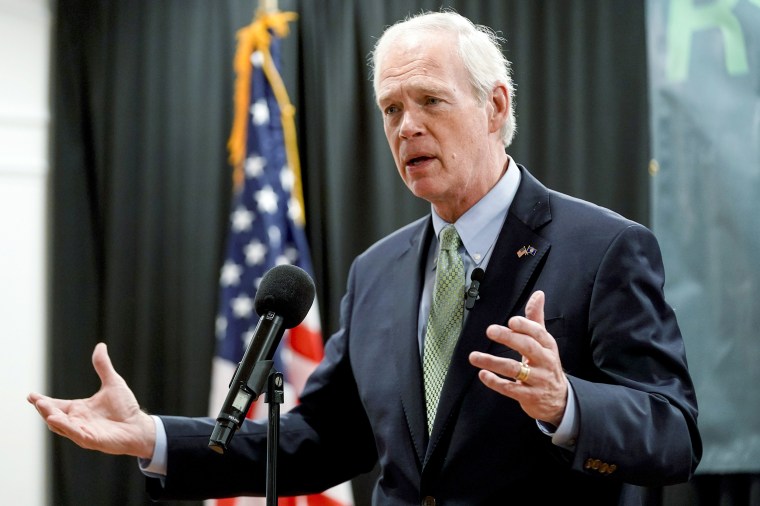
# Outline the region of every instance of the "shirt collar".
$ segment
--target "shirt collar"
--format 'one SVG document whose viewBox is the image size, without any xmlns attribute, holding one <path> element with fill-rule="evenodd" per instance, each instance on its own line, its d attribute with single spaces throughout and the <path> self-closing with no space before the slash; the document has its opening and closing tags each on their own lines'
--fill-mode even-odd
<svg viewBox="0 0 760 506">
<path fill-rule="evenodd" d="M 518 189 L 521 177 L 519 169 L 511 157 L 508 157 L 508 167 L 504 175 L 490 191 L 456 221 L 454 225 L 468 254 L 476 266 L 489 256 L 492 247 L 498 235 L 510 206 Z M 448 223 L 439 216 L 433 208 L 432 217 L 435 234 L 437 238 L 441 231 Z"/>
</svg>

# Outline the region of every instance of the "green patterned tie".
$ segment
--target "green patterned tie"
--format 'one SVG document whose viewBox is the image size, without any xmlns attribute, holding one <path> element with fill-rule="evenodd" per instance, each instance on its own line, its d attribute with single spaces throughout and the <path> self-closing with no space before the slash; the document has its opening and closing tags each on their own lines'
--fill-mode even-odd
<svg viewBox="0 0 760 506">
<path fill-rule="evenodd" d="M 423 369 L 428 431 L 431 432 L 442 388 L 453 352 L 462 327 L 464 304 L 465 273 L 463 262 L 458 252 L 461 241 L 454 225 L 447 225 L 440 234 L 440 248 L 432 303 L 426 329 L 423 356 Z"/>
</svg>

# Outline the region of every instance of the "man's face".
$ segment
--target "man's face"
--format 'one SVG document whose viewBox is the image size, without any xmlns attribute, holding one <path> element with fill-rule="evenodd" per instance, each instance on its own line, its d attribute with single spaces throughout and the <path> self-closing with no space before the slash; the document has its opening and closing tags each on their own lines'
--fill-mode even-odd
<svg viewBox="0 0 760 506">
<path fill-rule="evenodd" d="M 383 115 L 385 132 L 400 175 L 413 194 L 432 203 L 440 215 L 449 221 L 454 221 L 486 193 L 492 185 L 490 166 L 493 162 L 492 147 L 489 143 L 489 105 L 480 104 L 475 97 L 463 64 L 450 37 L 423 35 L 410 36 L 394 41 L 377 68 L 379 78 L 377 93 L 378 105 Z"/>
</svg>

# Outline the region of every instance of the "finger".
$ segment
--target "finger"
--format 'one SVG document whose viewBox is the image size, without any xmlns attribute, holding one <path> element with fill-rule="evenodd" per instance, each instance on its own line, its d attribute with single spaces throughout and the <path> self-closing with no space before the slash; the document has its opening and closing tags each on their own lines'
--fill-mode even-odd
<svg viewBox="0 0 760 506">
<path fill-rule="evenodd" d="M 67 433 L 61 430 L 55 426 L 48 424 L 47 426 L 50 431 L 57 435 L 71 439 Z"/>
<path fill-rule="evenodd" d="M 71 401 L 55 399 L 45 396 L 41 396 L 33 403 L 40 415 L 46 418 L 52 415 L 68 412 Z"/>
<path fill-rule="evenodd" d="M 46 420 L 49 430 L 59 435 L 69 439 L 80 447 L 89 449 L 93 448 L 91 442 L 93 438 L 86 430 L 86 426 L 71 422 L 66 416 L 51 416 Z"/>
<path fill-rule="evenodd" d="M 544 315 L 545 295 L 543 291 L 537 289 L 531 296 L 526 304 L 525 317 L 536 324 L 540 327 L 536 332 L 531 334 L 542 346 L 551 348 L 553 339 L 547 339 L 546 336 L 548 335 L 545 331 L 545 319 Z"/>
<path fill-rule="evenodd" d="M 490 371 L 500 376 L 515 379 L 521 368 L 520 362 L 510 359 L 502 358 L 480 352 L 472 352 L 469 357 L 470 363 L 474 366 L 484 370 Z"/>
<path fill-rule="evenodd" d="M 550 350 L 556 350 L 556 341 L 546 329 L 544 312 L 545 302 L 545 293 L 539 290 L 533 293 L 526 304 L 525 317 L 516 316 L 511 318 L 508 323 L 509 328 L 515 332 L 525 334 L 530 336 L 544 348 Z"/>
<path fill-rule="evenodd" d="M 490 371 L 482 370 L 477 374 L 482 383 L 489 388 L 503 395 L 519 401 L 526 387 L 516 382 L 501 377 Z"/>
<path fill-rule="evenodd" d="M 494 324 L 489 326 L 486 331 L 486 335 L 493 341 L 506 346 L 516 351 L 525 357 L 536 355 L 540 350 L 535 338 L 531 337 L 531 330 L 523 325 L 519 325 L 514 328 L 509 328 Z M 510 327 L 514 326 L 512 320 L 519 318 L 531 325 L 537 325 L 521 317 L 513 317 L 510 321 Z M 537 328 L 532 330 L 538 331 Z"/>
<path fill-rule="evenodd" d="M 543 327 L 545 327 L 544 314 L 545 295 L 543 291 L 537 290 L 532 294 L 527 303 L 525 314 L 528 319 L 537 323 Z"/>
<path fill-rule="evenodd" d="M 39 414 L 40 414 L 44 419 L 45 415 L 42 411 L 40 405 L 40 401 L 44 398 L 40 394 L 36 394 L 32 393 L 27 398 L 28 402 L 30 402 L 34 407 L 38 413 Z"/>
<path fill-rule="evenodd" d="M 510 328 L 504 327 L 500 325 L 492 324 L 487 327 L 486 332 L 487 337 L 493 341 L 502 344 L 509 346 L 511 343 L 511 339 L 513 332 Z"/>
<path fill-rule="evenodd" d="M 76 437 L 78 427 L 69 421 L 69 419 L 65 416 L 55 414 L 47 417 L 45 420 L 51 430 L 56 433 L 72 439 Z"/>
<path fill-rule="evenodd" d="M 93 352 L 92 361 L 94 367 L 103 385 L 111 384 L 116 381 L 121 380 L 121 378 L 113 366 L 110 358 L 108 354 L 106 344 L 101 342 L 97 344 Z"/>
</svg>

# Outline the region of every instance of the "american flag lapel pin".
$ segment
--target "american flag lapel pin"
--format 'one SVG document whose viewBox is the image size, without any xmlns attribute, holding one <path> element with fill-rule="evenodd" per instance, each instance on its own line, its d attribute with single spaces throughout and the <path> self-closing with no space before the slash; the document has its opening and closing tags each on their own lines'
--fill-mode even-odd
<svg viewBox="0 0 760 506">
<path fill-rule="evenodd" d="M 517 254 L 518 258 L 522 258 L 523 256 L 528 255 L 535 256 L 538 250 L 530 245 L 527 246 L 524 246 L 518 250 L 516 254 Z"/>
</svg>

